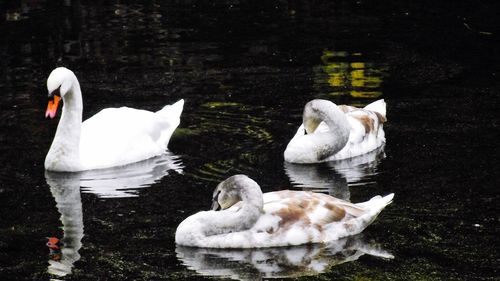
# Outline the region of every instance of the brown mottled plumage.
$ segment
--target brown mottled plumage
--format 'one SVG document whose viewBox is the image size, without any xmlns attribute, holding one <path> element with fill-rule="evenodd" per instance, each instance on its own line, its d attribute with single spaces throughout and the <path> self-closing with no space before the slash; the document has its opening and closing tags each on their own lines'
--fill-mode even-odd
<svg viewBox="0 0 500 281">
<path fill-rule="evenodd" d="M 268 193 L 269 196 L 281 198 L 282 207 L 275 211 L 271 211 L 270 214 L 275 215 L 281 218 L 279 226 L 286 230 L 293 224 L 300 223 L 306 226 L 313 226 L 319 228 L 326 224 L 343 220 L 348 215 L 354 216 L 359 215 L 363 210 L 346 201 L 341 200 L 322 193 L 315 193 L 308 191 L 296 191 L 284 190 L 282 191 L 272 192 Z M 321 216 L 315 217 L 317 213 L 321 213 Z"/>
<path fill-rule="evenodd" d="M 392 202 L 393 194 L 383 197 L 377 196 L 366 202 L 355 204 L 324 194 L 305 191 L 292 191 L 288 190 L 266 193 L 262 193 L 257 183 L 244 175 L 235 175 L 220 183 L 215 190 L 213 200 L 217 202 L 219 206 L 231 206 L 218 211 L 206 211 L 195 214 L 187 218 L 178 226 L 175 239 L 177 244 L 187 246 L 218 248 L 256 248 L 298 245 L 312 243 L 323 243 L 359 233 L 373 221 L 383 208 Z M 230 203 L 237 197 L 242 200 L 237 203 Z"/>
<path fill-rule="evenodd" d="M 367 115 L 353 115 L 352 117 L 359 121 L 363 126 L 365 129 L 365 133 L 367 134 L 371 133 L 374 129 L 374 120 Z"/>
</svg>

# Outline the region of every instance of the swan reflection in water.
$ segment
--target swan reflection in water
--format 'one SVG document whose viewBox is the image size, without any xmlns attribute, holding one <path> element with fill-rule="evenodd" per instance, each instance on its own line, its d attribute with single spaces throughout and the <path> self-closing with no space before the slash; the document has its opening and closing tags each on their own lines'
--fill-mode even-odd
<svg viewBox="0 0 500 281">
<path fill-rule="evenodd" d="M 185 266 L 203 276 L 223 277 L 239 280 L 258 280 L 262 278 L 280 278 L 316 275 L 323 272 L 332 266 L 356 260 L 365 254 L 386 259 L 391 259 L 395 257 L 374 243 L 367 243 L 360 234 L 324 244 L 314 244 L 291 247 L 255 249 L 223 249 L 197 248 L 177 246 L 176 251 L 178 258 Z"/>
<path fill-rule="evenodd" d="M 83 193 L 92 193 L 101 198 L 111 198 L 134 197 L 138 196 L 138 190 L 142 188 L 150 186 L 168 174 L 172 170 L 178 173 L 182 173 L 184 168 L 180 157 L 169 152 L 162 155 L 139 162 L 127 165 L 105 169 L 84 171 L 79 173 Z"/>
<path fill-rule="evenodd" d="M 302 189 L 317 192 L 326 192 L 332 196 L 349 201 L 350 197 L 349 187 L 363 185 L 371 184 L 370 177 L 377 174 L 377 167 L 381 161 L 385 157 L 384 146 L 373 151 L 353 158 L 316 164 L 296 164 L 285 162 L 284 167 L 285 171 L 293 185 Z"/>
<path fill-rule="evenodd" d="M 81 240 L 84 234 L 82 207 L 80 189 L 85 193 L 93 193 L 100 197 L 129 197 L 138 196 L 138 189 L 152 185 L 173 170 L 181 174 L 183 167 L 180 157 L 169 153 L 160 156 L 136 163 L 114 168 L 73 173 L 45 171 L 46 181 L 55 200 L 58 211 L 61 215 L 60 219 L 62 223 L 64 236 L 60 241 L 55 237 L 50 237 L 47 245 L 51 250 L 48 272 L 61 277 L 70 274 L 74 263 L 80 259 L 79 250 L 82 246 Z"/>
<path fill-rule="evenodd" d="M 47 245 L 51 250 L 48 271 L 51 274 L 61 277 L 65 276 L 71 273 L 74 263 L 80 259 L 79 251 L 82 246 L 81 241 L 84 235 L 82 207 L 80 192 L 80 178 L 78 174 L 72 173 L 56 173 L 45 171 L 46 181 L 55 200 L 57 209 L 60 214 L 60 219 L 62 223 L 63 237 L 60 241 L 60 245 L 56 245 L 58 239 L 54 237 L 49 238 Z"/>
</svg>

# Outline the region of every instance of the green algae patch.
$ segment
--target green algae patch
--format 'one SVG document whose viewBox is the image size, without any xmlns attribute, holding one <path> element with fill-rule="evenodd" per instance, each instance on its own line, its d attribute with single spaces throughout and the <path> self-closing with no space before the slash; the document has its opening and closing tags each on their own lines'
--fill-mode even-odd
<svg viewBox="0 0 500 281">
<path fill-rule="evenodd" d="M 232 102 L 208 102 L 201 105 L 202 107 L 213 108 L 229 107 L 242 106 L 244 106 L 240 103 Z"/>
</svg>

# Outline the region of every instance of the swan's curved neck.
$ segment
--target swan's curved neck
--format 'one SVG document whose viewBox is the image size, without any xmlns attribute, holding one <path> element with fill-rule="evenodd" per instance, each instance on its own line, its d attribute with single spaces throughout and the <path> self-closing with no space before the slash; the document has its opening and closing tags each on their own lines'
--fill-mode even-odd
<svg viewBox="0 0 500 281">
<path fill-rule="evenodd" d="M 303 123 L 309 134 L 308 138 L 313 142 L 315 146 L 322 149 L 318 152 L 318 159 L 321 160 L 333 155 L 342 149 L 348 142 L 350 131 L 350 126 L 345 114 L 338 106 L 331 102 L 324 100 L 314 100 L 306 105 L 303 115 Z M 312 133 L 319 125 L 323 120 L 328 126 L 330 130 L 326 133 L 322 133 L 316 134 Z"/>
<path fill-rule="evenodd" d="M 251 228 L 259 218 L 263 212 L 263 195 L 261 189 L 256 183 L 253 182 L 249 184 L 242 185 L 239 194 L 242 200 L 241 200 L 239 208 L 237 211 L 231 210 L 224 210 L 216 212 L 210 212 L 210 219 L 203 232 L 207 236 L 225 233 L 241 231 L 246 230 Z"/>
<path fill-rule="evenodd" d="M 58 171 L 76 171 L 81 170 L 80 155 L 79 151 L 82 117 L 83 104 L 80 86 L 76 77 L 74 75 L 68 79 L 73 79 L 72 84 L 72 88 L 64 95 L 62 112 L 55 136 L 45 161 L 45 168 L 49 170 Z"/>
</svg>

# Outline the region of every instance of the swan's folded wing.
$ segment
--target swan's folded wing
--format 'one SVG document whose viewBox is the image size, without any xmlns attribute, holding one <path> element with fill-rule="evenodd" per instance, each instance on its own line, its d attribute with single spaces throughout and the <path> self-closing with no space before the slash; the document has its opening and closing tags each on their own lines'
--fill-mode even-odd
<svg viewBox="0 0 500 281">
<path fill-rule="evenodd" d="M 84 122 L 82 124 L 80 148 L 81 161 L 84 166 L 93 169 L 127 164 L 150 158 L 159 155 L 166 150 L 166 145 L 157 145 L 162 133 L 162 129 L 169 125 L 165 121 L 160 119 L 152 112 L 124 107 L 120 108 L 108 108 L 101 111 Z"/>
<path fill-rule="evenodd" d="M 362 208 L 351 203 L 343 201 L 342 201 L 335 203 L 336 207 L 344 209 L 345 212 L 350 215 L 354 217 L 358 217 L 364 214 L 366 211 Z"/>
<path fill-rule="evenodd" d="M 319 215 L 317 216 L 318 218 L 325 217 L 330 219 L 322 219 L 322 221 L 326 221 L 331 222 L 340 220 L 347 215 L 357 217 L 365 213 L 364 209 L 354 204 L 322 193 L 313 193 L 313 196 L 320 202 L 316 211 Z"/>
<path fill-rule="evenodd" d="M 326 224 L 344 219 L 348 215 L 356 217 L 364 214 L 364 209 L 349 202 L 332 197 L 325 194 L 300 191 L 295 191 L 283 190 L 285 191 L 273 192 L 264 194 L 264 209 L 266 214 L 270 214 L 280 218 L 279 226 L 285 228 L 297 223 L 307 226 L 319 227 Z"/>
<path fill-rule="evenodd" d="M 364 141 L 370 134 L 376 137 L 385 119 L 380 113 L 363 109 L 357 109 L 359 110 L 352 111 L 346 114 L 348 120 L 351 126 L 349 142 L 354 144 Z"/>
</svg>

